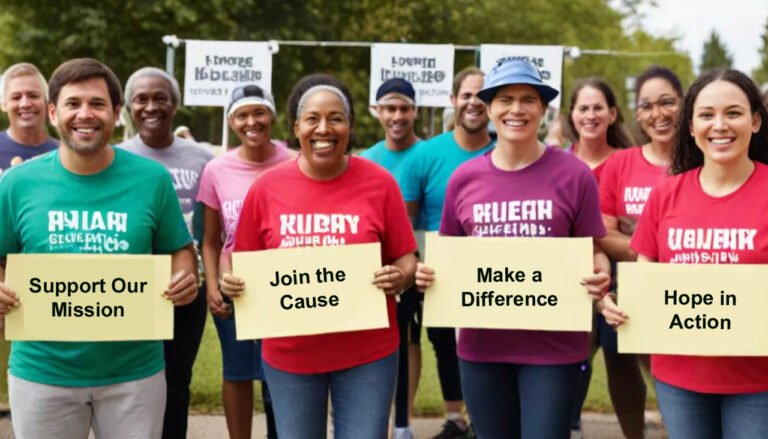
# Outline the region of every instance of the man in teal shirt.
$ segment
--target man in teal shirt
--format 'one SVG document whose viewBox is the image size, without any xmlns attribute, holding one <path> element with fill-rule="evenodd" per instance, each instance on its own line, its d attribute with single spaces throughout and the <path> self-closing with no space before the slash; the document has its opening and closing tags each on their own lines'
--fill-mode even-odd
<svg viewBox="0 0 768 439">
<path fill-rule="evenodd" d="M 423 222 L 426 231 L 435 231 L 439 229 L 448 180 L 455 169 L 465 162 L 492 149 L 494 144 L 487 130 L 488 120 L 487 107 L 476 95 L 483 87 L 484 73 L 475 67 L 469 67 L 455 75 L 451 99 L 456 119 L 454 131 L 446 132 L 423 143 L 408 159 L 404 165 L 403 180 L 399 183 L 413 223 Z M 455 329 L 451 328 L 428 328 L 427 332 L 435 350 L 439 377 L 448 419 L 439 435 L 434 438 L 440 439 L 463 438 L 468 436 L 468 427 L 463 418 L 463 398 L 456 351 Z"/>
<path fill-rule="evenodd" d="M 377 91 L 375 111 L 385 133 L 385 138 L 363 152 L 362 156 L 377 163 L 388 170 L 400 185 L 403 178 L 405 160 L 417 150 L 422 141 L 415 133 L 414 124 L 417 116 L 416 93 L 411 83 L 401 78 L 394 78 L 383 82 Z M 395 401 L 395 425 L 392 439 L 413 439 L 409 425 L 411 412 L 421 369 L 420 327 L 421 294 L 413 287 L 401 294 L 397 306 L 397 317 L 400 336 L 399 361 Z"/>
<path fill-rule="evenodd" d="M 49 115 L 62 140 L 60 149 L 6 171 L 0 179 L 0 286 L 0 314 L 4 315 L 19 306 L 18 297 L 4 285 L 6 255 L 13 253 L 25 253 L 172 254 L 172 274 L 165 297 L 179 307 L 192 302 L 197 294 L 196 257 L 169 174 L 162 165 L 110 146 L 109 141 L 122 104 L 120 83 L 108 67 L 93 59 L 74 59 L 59 65 L 49 81 Z M 17 438 L 86 438 L 91 427 L 97 438 L 160 438 L 166 397 L 162 343 L 157 341 L 121 342 L 13 342 L 9 369 L 9 398 L 14 418 L 14 431 Z"/>
</svg>

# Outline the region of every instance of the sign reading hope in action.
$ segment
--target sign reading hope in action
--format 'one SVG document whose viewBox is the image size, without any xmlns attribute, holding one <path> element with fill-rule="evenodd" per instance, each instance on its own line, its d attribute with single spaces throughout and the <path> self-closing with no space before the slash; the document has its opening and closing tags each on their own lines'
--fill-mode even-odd
<svg viewBox="0 0 768 439">
<path fill-rule="evenodd" d="M 480 46 L 480 52 L 481 70 L 488 74 L 499 59 L 509 57 L 518 57 L 527 60 L 536 66 L 541 73 L 542 79 L 546 84 L 562 92 L 562 80 L 563 46 L 513 45 L 484 44 Z M 562 93 L 549 104 L 552 107 L 560 109 Z"/>
<path fill-rule="evenodd" d="M 184 88 L 184 106 L 224 106 L 228 104 L 232 89 L 240 85 L 255 84 L 268 91 L 271 90 L 272 56 L 268 42 L 213 41 L 187 40 Z"/>
<path fill-rule="evenodd" d="M 6 338 L 15 340 L 78 341 L 103 341 L 169 339 L 173 337 L 173 304 L 162 295 L 170 280 L 171 263 L 169 255 L 67 255 L 23 254 L 7 256 L 6 284 L 19 295 L 20 307 L 13 309 L 6 317 Z"/>
<path fill-rule="evenodd" d="M 426 107 L 449 107 L 454 66 L 454 46 L 449 44 L 441 45 L 415 44 L 396 44 L 374 43 L 371 48 L 370 106 L 376 104 L 376 92 L 382 83 L 393 78 L 404 78 L 412 84 L 416 92 L 416 105 Z"/>
<path fill-rule="evenodd" d="M 238 340 L 313 334 L 380 328 L 389 326 L 385 294 L 371 283 L 374 271 L 381 267 L 380 243 L 321 247 L 304 247 L 233 253 L 233 273 L 245 281 L 246 291 L 239 297 L 235 298 L 234 303 L 238 317 L 235 322 Z"/>
<path fill-rule="evenodd" d="M 443 327 L 587 331 L 591 329 L 591 299 L 580 282 L 586 276 L 592 273 L 592 238 L 492 238 L 450 237 L 428 234 L 426 238 L 427 257 L 426 264 L 434 269 L 436 280 L 425 293 L 424 324 L 429 327 Z"/>
<path fill-rule="evenodd" d="M 765 282 L 768 272 L 768 265 L 730 264 L 672 264 L 650 263 L 620 263 L 618 267 L 619 282 L 618 305 L 631 318 L 617 330 L 619 352 L 694 355 L 742 356 L 768 355 L 768 320 L 764 319 L 768 308 L 768 287 Z"/>
</svg>

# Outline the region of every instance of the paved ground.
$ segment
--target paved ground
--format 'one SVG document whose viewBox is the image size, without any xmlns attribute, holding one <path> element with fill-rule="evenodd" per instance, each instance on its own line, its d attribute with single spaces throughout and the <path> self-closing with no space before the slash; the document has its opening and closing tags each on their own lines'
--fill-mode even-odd
<svg viewBox="0 0 768 439">
<path fill-rule="evenodd" d="M 587 439 L 622 439 L 622 435 L 614 414 L 584 413 L 582 417 L 583 427 L 582 438 Z M 188 439 L 221 439 L 226 438 L 226 430 L 224 418 L 219 415 L 192 415 L 190 418 Z M 416 439 L 428 439 L 438 432 L 443 421 L 439 418 L 416 418 L 413 427 Z M 667 437 L 661 425 L 658 413 L 654 412 L 646 412 L 647 432 L 646 439 L 662 439 Z M 254 415 L 253 438 L 258 439 L 265 437 L 265 421 L 263 415 Z M 0 422 L 0 439 L 13 439 L 10 420 L 4 417 Z"/>
</svg>

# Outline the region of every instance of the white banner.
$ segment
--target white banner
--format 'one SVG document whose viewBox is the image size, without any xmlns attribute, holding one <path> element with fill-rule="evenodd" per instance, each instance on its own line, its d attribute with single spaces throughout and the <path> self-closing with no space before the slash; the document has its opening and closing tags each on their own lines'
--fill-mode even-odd
<svg viewBox="0 0 768 439">
<path fill-rule="evenodd" d="M 219 106 L 224 107 L 228 104 L 231 90 L 239 85 L 255 84 L 266 90 L 271 92 L 272 56 L 268 42 L 216 41 L 186 40 L 186 56 L 184 90 L 184 106 Z"/>
<path fill-rule="evenodd" d="M 454 67 L 454 46 L 449 44 L 440 45 L 418 44 L 394 44 L 374 43 L 371 48 L 371 63 L 370 94 L 369 105 L 375 105 L 376 99 L 376 92 L 380 85 L 387 80 L 398 77 L 408 80 L 413 86 L 416 92 L 416 106 L 431 107 L 449 107 Z"/>
<path fill-rule="evenodd" d="M 561 92 L 556 99 L 551 102 L 548 106 L 560 109 L 562 93 L 562 80 L 563 46 L 511 45 L 485 44 L 480 46 L 481 63 L 480 67 L 487 75 L 496 63 L 498 59 L 506 57 L 520 57 L 528 60 L 538 67 L 545 83 Z"/>
</svg>

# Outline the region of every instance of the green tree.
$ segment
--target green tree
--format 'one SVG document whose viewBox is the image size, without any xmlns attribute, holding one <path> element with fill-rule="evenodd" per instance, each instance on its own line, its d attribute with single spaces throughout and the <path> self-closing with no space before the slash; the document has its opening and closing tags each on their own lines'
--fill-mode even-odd
<svg viewBox="0 0 768 439">
<path fill-rule="evenodd" d="M 733 62 L 732 57 L 729 53 L 725 45 L 721 40 L 717 32 L 713 30 L 708 41 L 704 45 L 702 58 L 700 66 L 700 71 L 702 73 L 715 68 L 731 68 Z"/>
<path fill-rule="evenodd" d="M 759 50 L 760 58 L 760 64 L 752 73 L 753 79 L 759 84 L 768 84 L 768 19 L 767 17 L 763 33 L 761 37 L 762 42 L 762 46 Z"/>
</svg>

